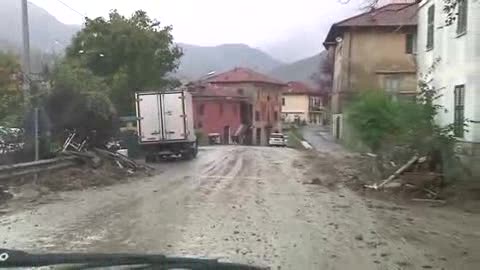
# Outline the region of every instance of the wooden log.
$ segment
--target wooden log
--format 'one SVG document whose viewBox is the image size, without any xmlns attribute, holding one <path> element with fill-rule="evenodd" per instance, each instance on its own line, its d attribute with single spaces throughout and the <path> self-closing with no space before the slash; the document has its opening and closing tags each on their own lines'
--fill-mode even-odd
<svg viewBox="0 0 480 270">
<path fill-rule="evenodd" d="M 436 203 L 441 204 L 445 204 L 446 202 L 445 200 L 429 199 L 423 199 L 417 198 L 413 198 L 412 201 L 423 202 Z"/>
<path fill-rule="evenodd" d="M 93 168 L 98 168 L 103 164 L 102 160 L 98 155 L 93 152 L 89 151 L 85 152 L 71 151 L 65 151 L 61 154 L 68 156 L 72 156 L 77 157 L 83 161 L 84 162 L 88 164 Z"/>
<path fill-rule="evenodd" d="M 376 190 L 381 188 L 386 184 L 392 181 L 398 177 L 401 174 L 408 169 L 417 161 L 419 157 L 416 155 L 415 155 L 405 164 L 396 171 L 386 179 L 384 181 L 377 185 L 376 183 L 373 185 L 368 185 L 364 187 L 371 188 L 376 189 Z"/>
</svg>

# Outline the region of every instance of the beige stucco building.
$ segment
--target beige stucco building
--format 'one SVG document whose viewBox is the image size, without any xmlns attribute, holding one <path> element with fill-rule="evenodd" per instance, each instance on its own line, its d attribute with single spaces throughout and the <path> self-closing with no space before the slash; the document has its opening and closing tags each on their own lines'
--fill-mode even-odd
<svg viewBox="0 0 480 270">
<path fill-rule="evenodd" d="M 283 92 L 282 99 L 282 120 L 288 123 L 299 122 L 299 123 L 303 122 L 311 124 L 321 124 L 324 110 L 321 97 L 305 84 L 300 82 L 289 82 L 288 85 L 287 90 Z"/>
<path fill-rule="evenodd" d="M 355 94 L 361 91 L 372 90 L 386 91 L 396 98 L 406 95 L 412 95 L 416 93 L 416 63 L 415 59 L 416 47 L 417 5 L 390 4 L 380 8 L 352 17 L 332 25 L 324 44 L 330 55 L 334 60 L 334 67 L 331 104 L 332 116 L 332 132 L 337 139 L 343 138 L 345 134 L 344 115 L 345 110 Z"/>
</svg>

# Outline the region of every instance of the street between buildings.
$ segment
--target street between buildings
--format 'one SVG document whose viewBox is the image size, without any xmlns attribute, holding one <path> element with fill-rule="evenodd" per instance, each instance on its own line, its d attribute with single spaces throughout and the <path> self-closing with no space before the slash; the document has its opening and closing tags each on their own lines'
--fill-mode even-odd
<svg viewBox="0 0 480 270">
<path fill-rule="evenodd" d="M 158 163 L 154 176 L 108 187 L 46 195 L 42 200 L 14 208 L 14 202 L 4 207 L 4 213 L 0 218 L 0 239 L 3 247 L 38 252 L 51 252 L 56 251 L 162 253 L 169 255 L 217 258 L 221 260 L 269 266 L 275 269 L 473 269 L 479 268 L 480 216 L 446 208 L 433 208 L 422 206 L 404 206 L 360 196 L 342 185 L 346 174 L 355 172 L 348 164 L 351 157 L 336 151 L 334 156 L 327 150 L 306 153 L 295 149 L 242 146 L 216 146 L 202 148 L 198 159 L 191 161 Z M 321 179 L 321 183 L 309 184 L 316 177 Z"/>
</svg>

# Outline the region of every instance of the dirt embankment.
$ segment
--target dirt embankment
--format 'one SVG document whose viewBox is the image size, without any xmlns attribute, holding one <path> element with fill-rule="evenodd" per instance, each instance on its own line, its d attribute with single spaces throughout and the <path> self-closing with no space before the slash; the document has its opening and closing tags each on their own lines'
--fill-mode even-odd
<svg viewBox="0 0 480 270">
<path fill-rule="evenodd" d="M 467 212 L 476 213 L 480 213 L 480 181 L 453 181 L 449 182 L 441 181 L 436 174 L 408 172 L 401 175 L 384 188 L 380 190 L 375 190 L 364 187 L 366 186 L 381 182 L 386 178 L 376 167 L 376 163 L 375 159 L 369 156 L 355 153 L 341 152 L 343 153 L 319 152 L 309 151 L 304 154 L 305 159 L 312 161 L 306 167 L 305 175 L 317 175 L 306 182 L 310 184 L 322 185 L 332 189 L 340 185 L 346 186 L 355 191 L 363 196 L 379 199 L 393 201 L 403 204 L 426 204 L 434 206 L 451 206 Z M 305 167 L 302 163 L 294 166 Z"/>
<path fill-rule="evenodd" d="M 48 172 L 44 172 L 38 175 L 36 179 L 32 175 L 8 179 L 3 181 L 0 185 L 0 205 L 7 203 L 11 200 L 25 201 L 30 202 L 36 201 L 41 202 L 41 198 L 45 195 L 61 191 L 84 190 L 84 189 L 102 187 L 126 182 L 133 179 L 143 178 L 152 174 L 151 170 L 128 171 L 108 162 L 104 162 L 102 166 L 98 168 L 93 168 L 86 164 L 64 169 Z"/>
</svg>

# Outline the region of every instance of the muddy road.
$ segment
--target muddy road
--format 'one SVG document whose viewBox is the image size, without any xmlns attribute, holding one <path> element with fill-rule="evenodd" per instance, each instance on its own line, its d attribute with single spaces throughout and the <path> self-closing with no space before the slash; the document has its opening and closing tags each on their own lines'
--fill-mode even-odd
<svg viewBox="0 0 480 270">
<path fill-rule="evenodd" d="M 196 160 L 185 162 L 169 162 L 156 165 L 158 171 L 155 176 L 109 187 L 46 195 L 41 204 L 33 203 L 20 207 L 13 202 L 3 208 L 4 214 L 0 216 L 0 246 L 10 248 L 41 252 L 64 251 L 113 252 L 141 252 L 216 258 L 229 261 L 270 266 L 275 269 L 480 269 L 480 216 L 446 208 L 434 208 L 418 205 L 403 206 L 360 196 L 341 185 L 332 185 L 331 179 L 341 181 L 343 167 L 338 155 L 334 158 L 327 152 L 308 154 L 292 149 L 237 146 L 203 148 Z M 328 184 L 311 185 L 306 183 L 317 177 L 330 180 Z"/>
</svg>

